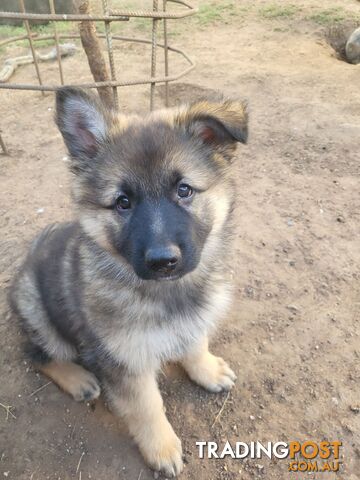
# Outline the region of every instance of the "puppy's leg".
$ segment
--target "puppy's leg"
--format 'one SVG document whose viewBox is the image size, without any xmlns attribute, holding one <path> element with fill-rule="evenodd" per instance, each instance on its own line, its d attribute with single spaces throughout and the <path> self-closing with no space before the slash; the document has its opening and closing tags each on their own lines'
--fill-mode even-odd
<svg viewBox="0 0 360 480">
<path fill-rule="evenodd" d="M 118 385 L 107 385 L 107 396 L 111 405 L 117 414 L 123 417 L 142 454 L 147 462 L 153 469 L 163 471 L 167 477 L 176 476 L 182 471 L 183 467 L 181 442 L 173 430 L 164 412 L 163 404 L 154 373 L 148 373 L 135 376 L 125 373 Z"/>
<path fill-rule="evenodd" d="M 212 392 L 219 392 L 225 390 L 229 390 L 233 387 L 236 376 L 224 360 L 211 354 L 208 349 L 208 340 L 206 336 L 202 341 L 193 348 L 181 361 L 181 363 L 191 379 L 199 385 Z"/>
<path fill-rule="evenodd" d="M 59 362 L 53 360 L 40 365 L 36 365 L 36 368 L 52 379 L 61 389 L 73 396 L 76 401 L 87 401 L 95 399 L 100 395 L 100 386 L 95 376 L 91 373 L 79 365 L 72 362 Z"/>
</svg>

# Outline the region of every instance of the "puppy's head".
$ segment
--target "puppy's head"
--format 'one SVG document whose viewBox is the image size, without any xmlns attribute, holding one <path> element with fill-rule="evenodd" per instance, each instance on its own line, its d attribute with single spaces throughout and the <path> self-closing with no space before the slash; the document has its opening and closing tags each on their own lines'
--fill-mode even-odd
<svg viewBox="0 0 360 480">
<path fill-rule="evenodd" d="M 219 237 L 228 219 L 232 201 L 230 168 L 237 141 L 245 144 L 247 136 L 247 112 L 242 102 L 225 101 L 215 102 L 201 101 L 186 107 L 158 111 L 143 117 L 126 117 L 104 109 L 97 97 L 78 89 L 65 88 L 58 91 L 56 120 L 72 159 L 71 168 L 74 173 L 74 197 L 79 209 L 80 221 L 86 233 L 140 278 L 157 280 L 178 278 L 196 269 L 205 250 L 209 253 L 215 238 Z"/>
</svg>

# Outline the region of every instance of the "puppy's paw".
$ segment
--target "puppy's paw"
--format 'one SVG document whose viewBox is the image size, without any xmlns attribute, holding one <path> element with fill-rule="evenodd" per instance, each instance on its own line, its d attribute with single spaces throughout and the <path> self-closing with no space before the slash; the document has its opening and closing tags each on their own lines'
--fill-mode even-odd
<svg viewBox="0 0 360 480">
<path fill-rule="evenodd" d="M 73 389 L 71 393 L 74 399 L 79 402 L 84 401 L 89 401 L 97 399 L 100 395 L 101 391 L 99 384 L 95 376 L 89 372 L 86 372 L 86 375 L 82 376 L 82 377 L 78 384 L 73 386 Z"/>
<path fill-rule="evenodd" d="M 62 383 L 62 388 L 70 394 L 75 400 L 79 402 L 84 401 L 90 401 L 98 398 L 101 392 L 99 384 L 97 378 L 90 372 L 78 365 L 72 363 L 72 366 L 67 369 L 67 374 Z"/>
<path fill-rule="evenodd" d="M 89 401 L 98 398 L 100 394 L 100 387 L 97 378 L 91 373 L 78 364 L 70 362 L 59 362 L 53 361 L 41 366 L 40 370 L 48 376 L 61 388 L 68 393 L 77 401 Z"/>
<path fill-rule="evenodd" d="M 216 393 L 229 390 L 234 386 L 234 382 L 236 379 L 236 375 L 228 365 L 221 357 L 217 357 L 208 352 L 200 358 L 197 362 L 191 363 L 184 365 L 190 378 L 199 385 L 211 392 Z"/>
<path fill-rule="evenodd" d="M 159 425 L 154 433 L 154 438 L 149 438 L 145 446 L 142 441 L 141 451 L 148 465 L 155 470 L 160 471 L 168 478 L 175 477 L 180 474 L 183 469 L 182 450 L 181 442 L 173 430 L 170 424 L 166 421 L 161 425 Z"/>
</svg>

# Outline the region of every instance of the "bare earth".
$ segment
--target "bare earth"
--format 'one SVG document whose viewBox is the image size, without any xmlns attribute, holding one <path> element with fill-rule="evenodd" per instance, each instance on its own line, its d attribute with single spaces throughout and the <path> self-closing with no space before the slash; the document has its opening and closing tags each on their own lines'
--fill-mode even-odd
<svg viewBox="0 0 360 480">
<path fill-rule="evenodd" d="M 197 60 L 197 69 L 171 89 L 173 102 L 192 100 L 218 89 L 226 95 L 244 98 L 249 102 L 251 117 L 249 145 L 239 148 L 238 163 L 237 241 L 232 270 L 237 289 L 231 313 L 225 318 L 212 350 L 224 357 L 238 374 L 238 383 L 227 399 L 220 418 L 212 425 L 226 398 L 226 394 L 212 395 L 191 383 L 178 368 L 169 368 L 160 379 L 168 416 L 183 442 L 186 458 L 183 479 L 295 479 L 359 479 L 360 445 L 359 385 L 360 213 L 359 179 L 360 99 L 360 67 L 341 62 L 323 39 L 321 26 L 313 22 L 294 18 L 262 18 L 250 13 L 247 17 L 214 22 L 196 28 L 189 23 L 171 41 L 191 53 Z M 21 337 L 17 324 L 8 312 L 5 293 L 33 235 L 50 222 L 72 218 L 66 152 L 53 122 L 53 95 L 0 90 L 0 126 L 12 156 L 0 158 L 0 287 L 0 478 L 21 480 L 70 479 L 122 480 L 153 479 L 154 473 L 146 467 L 123 425 L 110 414 L 101 400 L 93 405 L 77 404 L 29 367 L 21 351 Z M 289 473 L 287 460 L 199 460 L 196 440 L 216 440 L 222 444 L 226 441 L 342 441 L 340 473 Z M 149 72 L 148 51 L 139 46 L 123 49 L 120 43 L 116 55 L 120 73 L 135 77 Z M 137 87 L 119 90 L 122 110 L 145 111 L 148 107 L 148 89 Z M 80 53 L 64 62 L 67 81 L 90 79 L 86 62 Z M 18 70 L 12 81 L 36 81 L 32 64 Z M 41 67 L 48 81 L 58 82 L 56 62 Z M 360 10 L 360 4 L 354 0 L 347 2 L 350 11 Z M 324 6 L 337 6 L 344 2 L 324 1 Z M 304 10 L 320 2 L 302 2 Z M 254 0 L 251 4 L 260 7 L 267 3 Z M 174 68 L 184 66 L 174 58 Z M 7 419 L 6 405 L 13 408 Z"/>
</svg>

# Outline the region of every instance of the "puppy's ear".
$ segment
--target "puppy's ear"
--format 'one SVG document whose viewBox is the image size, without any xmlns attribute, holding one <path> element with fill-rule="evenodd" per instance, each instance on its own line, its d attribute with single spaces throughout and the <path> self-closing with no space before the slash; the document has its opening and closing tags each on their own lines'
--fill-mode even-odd
<svg viewBox="0 0 360 480">
<path fill-rule="evenodd" d="M 248 134 L 248 115 L 246 105 L 239 101 L 226 100 L 213 102 L 209 101 L 201 101 L 193 104 L 179 113 L 175 120 L 175 124 L 183 125 L 190 134 L 204 143 L 223 150 L 231 147 L 233 151 L 237 142 L 246 143 Z"/>
<path fill-rule="evenodd" d="M 87 93 L 81 89 L 69 87 L 65 87 L 58 90 L 56 94 L 56 112 L 55 119 L 70 154 L 73 160 L 77 160 L 83 163 L 94 158 L 97 154 L 101 146 L 106 140 L 110 121 L 109 114 L 102 105 L 99 98 L 93 94 Z"/>
</svg>

